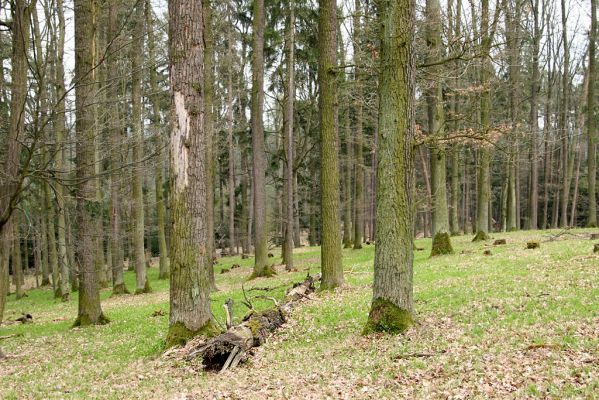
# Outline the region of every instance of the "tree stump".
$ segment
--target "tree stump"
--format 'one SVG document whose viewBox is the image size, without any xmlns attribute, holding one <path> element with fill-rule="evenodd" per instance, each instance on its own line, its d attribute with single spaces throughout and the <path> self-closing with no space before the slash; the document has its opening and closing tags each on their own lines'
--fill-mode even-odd
<svg viewBox="0 0 599 400">
<path fill-rule="evenodd" d="M 450 236 L 448 232 L 439 232 L 434 236 L 433 240 L 431 253 L 431 257 L 440 255 L 453 254 L 453 249 L 451 243 Z"/>
<path fill-rule="evenodd" d="M 486 256 L 491 256 L 492 254 L 490 250 L 486 250 L 482 253 Z"/>
<path fill-rule="evenodd" d="M 537 241 L 529 241 L 528 240 L 526 249 L 536 249 L 540 248 L 540 243 Z"/>
<path fill-rule="evenodd" d="M 242 254 L 241 257 L 241 259 L 248 259 L 249 257 L 250 256 L 246 254 Z"/>
<path fill-rule="evenodd" d="M 495 246 L 502 245 L 506 245 L 506 239 L 498 239 L 494 241 L 493 245 Z"/>
<path fill-rule="evenodd" d="M 594 244 L 593 252 L 595 253 L 599 253 L 599 244 Z"/>
</svg>

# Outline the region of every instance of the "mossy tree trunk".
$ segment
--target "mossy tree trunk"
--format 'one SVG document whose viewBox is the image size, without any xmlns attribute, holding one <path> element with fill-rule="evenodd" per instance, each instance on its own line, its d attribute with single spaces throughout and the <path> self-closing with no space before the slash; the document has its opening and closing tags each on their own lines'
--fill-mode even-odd
<svg viewBox="0 0 599 400">
<path fill-rule="evenodd" d="M 145 30 L 144 11 L 145 3 L 141 1 L 135 4 L 135 9 L 132 16 L 134 25 L 132 37 L 132 43 L 130 56 L 131 60 L 131 99 L 133 134 L 133 158 L 134 164 L 132 179 L 132 196 L 133 240 L 136 280 L 136 294 L 149 292 L 151 290 L 147 276 L 145 257 L 144 238 L 145 224 L 144 219 L 143 182 L 143 174 L 144 168 L 142 164 L 144 149 L 142 106 L 142 78 L 143 56 L 144 34 Z"/>
<path fill-rule="evenodd" d="M 253 44 L 252 61 L 251 129 L 252 133 L 253 179 L 253 224 L 255 256 L 255 262 L 252 277 L 271 276 L 274 272 L 268 264 L 267 251 L 266 192 L 265 180 L 266 164 L 263 123 L 264 83 L 264 39 L 265 19 L 264 0 L 255 0 L 253 4 L 252 37 Z"/>
<path fill-rule="evenodd" d="M 321 169 L 320 173 L 321 191 L 321 216 L 322 220 L 321 237 L 321 262 L 322 274 L 321 289 L 329 290 L 342 285 L 344 281 L 342 261 L 339 207 L 340 203 L 339 194 L 340 184 L 339 180 L 338 139 L 335 117 L 337 80 L 336 75 L 337 28 L 336 17 L 336 0 L 319 0 L 319 17 L 318 21 L 319 37 L 319 52 L 318 67 L 319 91 L 320 145 Z"/>
<path fill-rule="evenodd" d="M 228 233 L 229 255 L 237 254 L 237 246 L 235 226 L 235 214 L 236 204 L 235 187 L 236 183 L 235 178 L 235 144 L 233 132 L 234 128 L 234 102 L 233 83 L 235 71 L 234 67 L 234 54 L 235 50 L 233 40 L 233 20 L 229 19 L 227 26 L 227 56 L 226 61 L 228 65 L 227 80 L 227 113 L 226 117 L 227 121 L 227 137 L 228 159 L 228 180 L 227 184 L 228 196 Z M 229 17 L 230 19 L 233 12 L 228 11 Z"/>
<path fill-rule="evenodd" d="M 379 5 L 381 52 L 379 95 L 379 124 L 377 185 L 376 232 L 373 295 L 373 301 L 364 332 L 381 331 L 400 333 L 407 329 L 413 322 L 413 233 L 414 211 L 413 197 L 415 192 L 413 164 L 414 114 L 414 23 L 415 5 L 413 0 L 380 0 Z"/>
<path fill-rule="evenodd" d="M 449 254 L 453 252 L 450 241 L 449 230 L 449 215 L 447 199 L 446 156 L 445 146 L 442 142 L 437 140 L 431 151 L 431 189 L 433 206 L 432 215 L 432 229 L 433 239 L 431 255 Z M 443 84 L 441 80 L 442 72 L 440 66 L 433 66 L 431 73 L 433 81 L 429 83 L 430 88 L 427 96 L 428 132 L 434 139 L 439 139 L 445 137 L 445 116 L 443 100 Z M 439 0 L 426 0 L 426 7 L 427 35 L 426 33 L 428 50 L 427 61 L 432 64 L 438 62 L 443 56 L 441 32 L 442 29 Z"/>
<path fill-rule="evenodd" d="M 192 336 L 212 333 L 214 329 L 209 301 L 210 287 L 209 268 L 212 268 L 212 250 L 209 243 L 210 227 L 207 216 L 213 212 L 213 205 L 210 201 L 212 151 L 210 147 L 212 141 L 204 124 L 205 49 L 204 45 L 205 13 L 203 2 L 187 0 L 174 0 L 169 3 L 169 28 L 171 99 L 171 177 L 170 181 L 171 221 L 170 248 L 171 263 L 170 280 L 170 314 L 167 346 L 183 343 Z"/>
<path fill-rule="evenodd" d="M 76 101 L 76 169 L 77 185 L 75 189 L 75 197 L 77 201 L 77 242 L 76 262 L 79 267 L 79 290 L 78 315 L 75 325 L 80 326 L 107 323 L 101 309 L 98 276 L 94 261 L 96 249 L 97 222 L 102 214 L 102 206 L 98 201 L 96 195 L 97 178 L 94 178 L 95 171 L 94 164 L 94 136 L 95 115 L 88 108 L 95 100 L 95 86 L 96 78 L 94 70 L 95 62 L 94 58 L 96 19 L 97 12 L 94 0 L 74 0 L 75 32 L 75 81 L 77 85 L 75 89 Z"/>
</svg>

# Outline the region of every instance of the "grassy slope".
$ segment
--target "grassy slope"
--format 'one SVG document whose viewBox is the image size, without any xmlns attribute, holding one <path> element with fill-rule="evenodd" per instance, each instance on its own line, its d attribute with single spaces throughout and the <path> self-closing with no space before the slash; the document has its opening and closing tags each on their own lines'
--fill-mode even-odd
<svg viewBox="0 0 599 400">
<path fill-rule="evenodd" d="M 220 376 L 198 372 L 197 365 L 160 357 L 168 322 L 168 282 L 157 280 L 157 268 L 149 270 L 154 294 L 110 298 L 110 291 L 102 291 L 104 313 L 113 321 L 107 326 L 71 330 L 76 311 L 76 300 L 64 304 L 52 299 L 50 290 L 31 290 L 27 298 L 17 301 L 11 296 L 5 318 L 10 321 L 25 311 L 34 315 L 34 325 L 5 324 L 0 327 L 0 336 L 22 332 L 23 336 L 0 341 L 9 359 L 0 362 L 0 398 L 168 398 L 186 395 L 197 399 L 226 397 L 251 399 L 272 398 L 514 398 L 536 397 L 559 398 L 595 398 L 599 390 L 599 256 L 592 255 L 592 241 L 567 234 L 558 241 L 546 241 L 548 232 L 519 232 L 493 235 L 507 238 L 507 246 L 491 247 L 492 256 L 483 256 L 484 244 L 471 244 L 468 237 L 453 238 L 456 255 L 428 259 L 430 240 L 418 240 L 416 244 L 426 250 L 416 252 L 415 285 L 418 325 L 400 337 L 359 336 L 366 319 L 371 293 L 373 245 L 358 251 L 344 249 L 344 262 L 348 286 L 334 293 L 321 294 L 299 308 L 284 329 L 258 351 L 249 364 Z M 229 297 L 235 299 L 235 316 L 240 319 L 246 311 L 242 302 L 241 282 L 250 274 L 252 261 L 226 257 L 216 268 L 219 291 L 212 296 L 215 318 L 224 321 L 222 302 Z M 297 273 L 280 272 L 277 277 L 246 282 L 246 290 L 253 286 L 278 286 L 301 280 L 307 269 L 318 272 L 319 248 L 302 248 L 296 254 Z M 541 250 L 524 250 L 526 240 L 541 239 Z M 235 262 L 243 266 L 226 274 L 218 273 Z M 271 306 L 270 301 L 254 300 L 257 309 Z M 126 273 L 128 288 L 134 287 L 134 275 Z M 285 288 L 281 287 L 270 293 L 280 298 Z M 166 312 L 164 316 L 151 316 L 156 309 Z"/>
</svg>

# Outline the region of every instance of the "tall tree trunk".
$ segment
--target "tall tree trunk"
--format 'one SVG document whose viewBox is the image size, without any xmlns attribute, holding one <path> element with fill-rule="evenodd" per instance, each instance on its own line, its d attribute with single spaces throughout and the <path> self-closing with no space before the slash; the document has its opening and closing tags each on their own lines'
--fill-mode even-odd
<svg viewBox="0 0 599 400">
<path fill-rule="evenodd" d="M 253 224 L 255 255 L 255 263 L 251 277 L 272 276 L 275 271 L 268 265 L 267 248 L 266 193 L 265 181 L 266 163 L 263 124 L 264 82 L 264 39 L 265 19 L 264 0 L 254 0 L 253 5 L 252 36 L 253 40 L 252 67 L 251 127 L 252 135 L 253 177 Z"/>
<path fill-rule="evenodd" d="M 444 144 L 436 140 L 431 151 L 432 197 L 433 204 L 432 227 L 433 240 L 431 256 L 453 253 L 449 232 L 449 216 L 447 200 L 446 155 Z M 429 84 L 430 89 L 427 95 L 427 108 L 429 134 L 434 140 L 445 137 L 445 116 L 443 100 L 443 82 L 439 80 L 442 73 L 439 66 L 434 66 L 431 74 L 434 78 Z M 426 35 L 427 47 L 427 61 L 432 64 L 436 63 L 443 56 L 442 52 L 441 23 L 440 5 L 438 0 L 426 0 L 426 7 L 427 31 Z"/>
<path fill-rule="evenodd" d="M 66 165 L 66 146 L 65 142 L 66 138 L 66 98 L 64 64 L 64 51 L 66 26 L 64 14 L 64 7 L 63 0 L 57 0 L 56 9 L 59 21 L 55 65 L 55 73 L 54 82 L 58 108 L 55 112 L 55 125 L 57 145 L 59 146 L 56 159 L 56 170 L 65 177 L 67 176 Z M 60 290 L 63 301 L 68 301 L 70 296 L 69 267 L 66 242 L 66 202 L 63 185 L 59 183 L 56 188 L 58 241 L 58 261 L 60 269 Z"/>
<path fill-rule="evenodd" d="M 113 100 L 109 105 L 111 114 L 109 127 L 111 146 L 113 150 L 110 155 L 110 167 L 112 171 L 112 177 L 110 183 L 110 205 L 109 209 L 110 227 L 109 239 L 112 244 L 112 277 L 113 295 L 129 293 L 124 281 L 124 251 L 122 229 L 122 198 L 121 191 L 123 155 L 121 150 L 123 129 L 121 111 L 119 105 L 121 80 L 117 78 L 107 85 L 107 97 Z M 115 47 L 110 51 L 106 62 L 108 71 L 118 71 L 118 62 L 116 49 L 120 48 L 123 42 L 119 28 L 119 16 L 122 6 L 121 0 L 112 0 L 109 8 L 107 34 L 108 40 Z"/>
<path fill-rule="evenodd" d="M 95 62 L 94 58 L 96 17 L 97 13 L 95 2 L 91 0 L 74 0 L 75 32 L 75 80 L 76 110 L 77 154 L 76 167 L 77 183 L 75 196 L 77 200 L 78 247 L 76 256 L 79 267 L 79 291 L 78 316 L 75 325 L 80 326 L 105 323 L 109 321 L 104 317 L 101 307 L 97 272 L 94 264 L 95 244 L 94 238 L 97 234 L 98 221 L 102 214 L 102 206 L 96 196 L 97 177 L 93 177 L 95 173 L 94 162 L 94 113 L 90 112 L 88 107 L 95 101 L 95 83 L 96 79 L 94 70 Z"/>
<path fill-rule="evenodd" d="M 490 128 L 491 96 L 489 82 L 492 69 L 490 55 L 492 40 L 489 30 L 489 0 L 481 0 L 481 49 L 482 63 L 480 71 L 480 81 L 483 88 L 480 98 L 480 126 L 485 136 Z M 476 234 L 473 241 L 488 240 L 490 212 L 489 204 L 490 202 L 490 167 L 491 157 L 490 150 L 485 143 L 479 147 L 479 162 L 477 174 L 477 199 Z"/>
<path fill-rule="evenodd" d="M 379 97 L 379 149 L 377 205 L 376 215 L 377 221 L 374 271 L 373 300 L 364 332 L 383 331 L 398 333 L 405 331 L 413 322 L 413 209 L 414 183 L 413 160 L 414 118 L 414 34 L 415 4 L 412 0 L 380 1 L 379 17 L 381 28 L 381 55 Z"/>
<path fill-rule="evenodd" d="M 353 248 L 358 249 L 362 248 L 365 209 L 364 192 L 364 172 L 363 141 L 363 95 L 361 77 L 361 45 L 362 40 L 361 17 L 362 10 L 360 0 L 355 0 L 355 9 L 353 18 L 354 34 L 353 33 L 354 69 L 355 127 L 355 193 L 354 204 L 355 210 Z"/>
<path fill-rule="evenodd" d="M 588 77 L 587 106 L 587 122 L 588 160 L 588 187 L 589 205 L 587 222 L 587 226 L 592 227 L 597 227 L 596 186 L 596 147 L 595 142 L 597 127 L 597 120 L 595 102 L 595 84 L 597 80 L 596 63 L 597 27 L 597 7 L 596 0 L 590 0 L 591 12 L 591 28 L 589 38 L 589 56 Z"/>
<path fill-rule="evenodd" d="M 154 30 L 158 25 L 154 22 L 152 6 L 150 0 L 147 0 L 145 5 L 147 36 L 149 59 L 152 65 L 149 69 L 150 99 L 152 107 L 152 117 L 151 121 L 154 140 L 156 147 L 156 157 L 157 161 L 155 169 L 155 194 L 156 202 L 157 228 L 159 251 L 159 279 L 167 279 L 169 272 L 169 261 L 165 230 L 165 203 L 163 191 L 164 191 L 163 167 L 162 163 L 164 156 L 163 148 L 165 144 L 161 128 L 160 113 L 160 94 L 157 79 L 156 69 L 158 64 L 158 59 L 156 55 L 156 50 Z"/>
<path fill-rule="evenodd" d="M 319 50 L 318 70 L 319 84 L 320 151 L 321 163 L 320 179 L 321 183 L 321 216 L 322 220 L 321 231 L 322 242 L 321 253 L 321 266 L 322 270 L 321 289 L 328 290 L 342 285 L 344 281 L 342 263 L 339 206 L 339 181 L 338 138 L 335 119 L 336 95 L 336 55 L 337 45 L 336 0 L 319 0 L 318 36 Z"/>
<path fill-rule="evenodd" d="M 143 54 L 142 50 L 144 42 L 144 2 L 137 2 L 133 14 L 134 24 L 130 57 L 131 61 L 131 99 L 133 134 L 133 160 L 134 166 L 132 180 L 132 214 L 134 231 L 133 235 L 133 243 L 135 263 L 136 283 L 136 294 L 152 292 L 147 275 L 145 259 L 144 236 L 145 229 L 143 191 L 143 171 L 144 135 L 142 109 L 142 80 Z"/>
<path fill-rule="evenodd" d="M 170 253 L 171 259 L 170 315 L 167 346 L 183 343 L 191 337 L 202 334 L 211 335 L 215 330 L 210 307 L 210 284 L 209 271 L 212 267 L 212 250 L 209 245 L 210 227 L 206 217 L 213 212 L 213 205 L 210 201 L 212 151 L 210 147 L 212 143 L 203 121 L 204 114 L 205 58 L 204 38 L 205 20 L 203 2 L 184 0 L 171 0 L 169 4 L 169 29 L 172 131 L 171 136 L 171 189 L 170 193 L 171 215 Z"/>
<path fill-rule="evenodd" d="M 209 286 L 211 291 L 217 291 L 212 261 L 215 255 L 214 228 L 214 193 L 216 169 L 215 144 L 213 131 L 214 119 L 213 103 L 214 91 L 214 46 L 212 20 L 212 13 L 211 0 L 204 0 L 202 3 L 203 21 L 204 27 L 202 33 L 205 46 L 204 51 L 204 67 L 203 71 L 204 87 L 204 95 L 203 99 L 204 105 L 204 132 L 207 139 L 209 153 L 208 158 L 210 162 L 208 186 L 207 187 L 208 201 L 211 210 L 208 214 L 208 245 L 211 258 L 211 263 L 208 269 L 208 274 Z"/>
<path fill-rule="evenodd" d="M 568 210 L 570 183 L 569 166 L 569 120 L 568 116 L 569 110 L 569 71 L 570 66 L 569 63 L 569 54 L 570 48 L 568 43 L 567 26 L 567 17 L 568 11 L 566 8 L 566 0 L 561 0 L 562 41 L 563 55 L 562 95 L 561 102 L 561 107 L 559 123 L 559 129 L 561 133 L 561 168 L 562 173 L 561 180 L 562 187 L 561 194 L 561 208 L 560 227 L 564 228 L 568 226 Z"/>
<path fill-rule="evenodd" d="M 529 186 L 529 196 L 528 211 L 529 229 L 536 230 L 538 227 L 538 216 L 539 196 L 538 192 L 539 172 L 539 165 L 538 142 L 539 132 L 538 117 L 539 119 L 538 110 L 539 106 L 538 101 L 540 82 L 539 57 L 540 53 L 540 44 L 542 32 L 539 23 L 539 0 L 532 1 L 533 26 L 532 49 L 532 71 L 531 84 L 530 107 L 530 119 L 529 124 L 531 132 L 531 151 L 530 155 L 531 171 Z"/>
<path fill-rule="evenodd" d="M 229 25 L 227 33 L 227 60 L 229 69 L 227 75 L 227 134 L 228 158 L 228 220 L 229 255 L 236 254 L 235 217 L 236 200 L 235 197 L 235 147 L 233 133 L 234 126 L 233 109 L 234 100 L 233 91 L 233 77 L 234 71 L 233 67 L 234 55 L 233 30 L 233 21 L 229 19 Z"/>
<path fill-rule="evenodd" d="M 286 76 L 284 114 L 284 126 L 285 170 L 285 175 L 284 179 L 285 185 L 284 221 L 284 257 L 283 262 L 289 271 L 293 270 L 294 214 L 294 119 L 295 83 L 295 24 L 294 1 L 290 0 L 288 7 L 288 12 L 285 33 Z"/>
</svg>

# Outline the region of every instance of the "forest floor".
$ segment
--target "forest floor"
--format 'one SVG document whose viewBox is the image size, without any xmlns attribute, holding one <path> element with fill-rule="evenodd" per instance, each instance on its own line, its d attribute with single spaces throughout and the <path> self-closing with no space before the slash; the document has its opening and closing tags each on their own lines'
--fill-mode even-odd
<svg viewBox="0 0 599 400">
<path fill-rule="evenodd" d="M 72 330 L 77 304 L 75 297 L 69 304 L 54 300 L 50 289 L 30 290 L 27 298 L 17 301 L 10 296 L 0 336 L 20 334 L 0 341 L 0 345 L 9 358 L 0 362 L 0 398 L 205 399 L 420 399 L 599 398 L 599 254 L 593 254 L 593 242 L 588 239 L 589 230 L 573 230 L 551 242 L 549 236 L 559 231 L 496 233 L 493 238 L 507 238 L 507 246 L 492 246 L 492 242 L 471 243 L 471 236 L 452 238 L 455 254 L 429 259 L 431 239 L 418 239 L 416 245 L 425 249 L 415 253 L 414 281 L 417 324 L 403 336 L 361 336 L 371 298 L 374 245 L 343 252 L 347 286 L 333 293 L 319 293 L 296 308 L 289 321 L 266 344 L 258 349 L 248 363 L 219 375 L 200 371 L 197 364 L 163 356 L 163 346 L 168 324 L 168 281 L 157 281 L 157 268 L 149 269 L 153 294 L 110 297 L 110 290 L 102 290 L 104 312 L 111 321 L 110 325 Z M 223 302 L 230 297 L 235 301 L 234 314 L 238 321 L 246 312 L 241 285 L 251 272 L 252 259 L 222 258 L 216 268 L 218 291 L 211 296 L 215 318 L 224 325 Z M 297 248 L 295 259 L 298 272 L 288 273 L 279 265 L 277 277 L 244 283 L 246 292 L 252 296 L 265 292 L 248 291 L 252 287 L 276 287 L 266 295 L 282 298 L 286 286 L 319 271 L 319 248 Z M 25 325 L 11 323 L 22 313 L 32 313 L 34 323 Z M 541 249 L 526 250 L 526 241 L 532 239 L 541 241 Z M 273 306 L 269 300 L 252 300 L 257 309 Z M 128 287 L 133 289 L 134 273 L 126 272 Z M 219 272 L 233 264 L 242 265 L 223 275 Z"/>
</svg>

